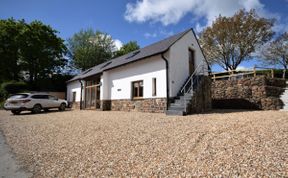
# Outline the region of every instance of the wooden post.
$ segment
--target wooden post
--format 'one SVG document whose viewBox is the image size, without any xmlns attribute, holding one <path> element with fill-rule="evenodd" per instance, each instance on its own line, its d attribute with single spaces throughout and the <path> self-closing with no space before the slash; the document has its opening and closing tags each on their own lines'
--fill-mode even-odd
<svg viewBox="0 0 288 178">
<path fill-rule="evenodd" d="M 256 76 L 256 68 L 255 64 L 253 69 L 254 75 L 255 78 Z"/>
<path fill-rule="evenodd" d="M 213 77 L 213 81 L 217 80 L 216 79 L 216 75 L 214 73 Z"/>
<path fill-rule="evenodd" d="M 286 69 L 284 69 L 283 72 L 283 76 L 282 76 L 284 80 L 286 77 Z"/>
<path fill-rule="evenodd" d="M 275 70 L 271 69 L 271 77 L 274 78 L 274 71 Z"/>
</svg>

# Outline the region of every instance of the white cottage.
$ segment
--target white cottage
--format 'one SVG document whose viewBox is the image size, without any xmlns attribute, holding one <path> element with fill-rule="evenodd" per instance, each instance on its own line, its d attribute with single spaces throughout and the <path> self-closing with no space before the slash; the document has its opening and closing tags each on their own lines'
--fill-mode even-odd
<svg viewBox="0 0 288 178">
<path fill-rule="evenodd" d="M 198 112 L 210 108 L 210 91 L 208 75 L 208 68 L 205 59 L 194 32 L 192 28 L 153 44 L 114 59 L 91 68 L 76 76 L 67 82 L 67 100 L 82 109 L 116 110 L 154 112 L 166 112 L 168 114 L 177 114 L 182 115 L 194 112 Z"/>
</svg>

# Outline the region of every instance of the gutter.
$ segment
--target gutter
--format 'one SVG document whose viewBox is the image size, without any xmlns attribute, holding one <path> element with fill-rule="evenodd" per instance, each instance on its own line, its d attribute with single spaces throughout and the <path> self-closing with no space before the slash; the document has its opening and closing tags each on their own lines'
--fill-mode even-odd
<svg viewBox="0 0 288 178">
<path fill-rule="evenodd" d="M 161 56 L 164 61 L 165 61 L 166 69 L 166 99 L 167 97 L 166 106 L 166 110 L 168 110 L 169 104 L 169 64 L 167 58 L 165 58 L 164 53 L 161 53 Z"/>
<path fill-rule="evenodd" d="M 80 110 L 82 110 L 82 94 L 83 84 L 81 80 L 82 79 L 77 80 L 79 81 L 81 85 L 80 92 Z"/>
</svg>

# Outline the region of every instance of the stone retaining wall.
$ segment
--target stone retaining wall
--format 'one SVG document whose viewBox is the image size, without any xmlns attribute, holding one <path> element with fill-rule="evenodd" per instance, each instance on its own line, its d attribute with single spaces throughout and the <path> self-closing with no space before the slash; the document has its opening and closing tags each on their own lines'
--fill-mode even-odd
<svg viewBox="0 0 288 178">
<path fill-rule="evenodd" d="M 203 80 L 194 93 L 192 99 L 191 104 L 191 108 L 190 113 L 202 113 L 211 110 L 212 105 L 211 94 L 211 81 L 210 77 L 206 76 L 204 76 Z"/>
<path fill-rule="evenodd" d="M 143 99 L 131 100 L 127 99 L 117 100 L 101 100 L 100 103 L 100 110 L 105 111 L 110 111 L 108 110 L 117 111 L 137 111 L 144 112 L 161 113 L 165 112 L 166 108 L 166 98 L 152 98 L 148 99 Z M 76 103 L 72 103 L 72 109 L 80 109 L 80 102 L 74 102 Z"/>
<path fill-rule="evenodd" d="M 150 99 L 146 99 L 128 100 L 111 100 L 111 110 L 116 111 L 137 111 L 144 112 L 161 113 L 165 112 L 166 108 L 166 98 L 155 98 L 157 99 L 152 98 Z"/>
<path fill-rule="evenodd" d="M 280 96 L 283 91 L 286 84 L 284 79 L 275 79 L 269 78 L 265 76 L 258 76 L 256 77 L 246 78 L 238 80 L 220 80 L 212 82 L 211 93 L 212 91 L 212 102 L 213 108 L 229 108 L 248 109 L 252 109 L 275 110 L 280 109 L 284 106 L 281 100 L 280 101 Z"/>
</svg>

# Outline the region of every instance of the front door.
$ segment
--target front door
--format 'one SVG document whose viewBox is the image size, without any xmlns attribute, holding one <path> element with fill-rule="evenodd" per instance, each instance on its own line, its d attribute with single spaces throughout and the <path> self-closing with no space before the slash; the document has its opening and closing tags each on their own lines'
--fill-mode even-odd
<svg viewBox="0 0 288 178">
<path fill-rule="evenodd" d="M 85 108 L 88 109 L 99 109 L 100 107 L 100 87 L 99 82 L 95 81 L 86 81 L 85 92 Z"/>
<path fill-rule="evenodd" d="M 189 72 L 190 76 L 194 73 L 195 69 L 195 54 L 194 50 L 190 49 L 189 50 Z"/>
</svg>

